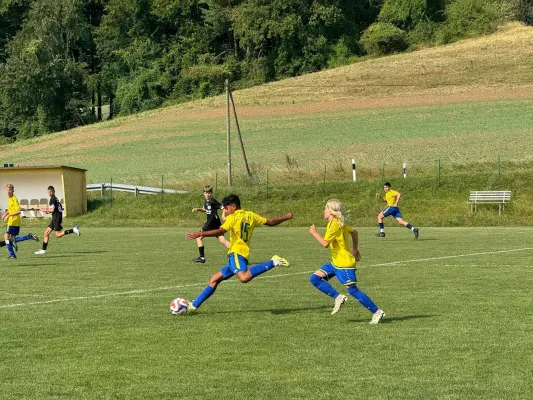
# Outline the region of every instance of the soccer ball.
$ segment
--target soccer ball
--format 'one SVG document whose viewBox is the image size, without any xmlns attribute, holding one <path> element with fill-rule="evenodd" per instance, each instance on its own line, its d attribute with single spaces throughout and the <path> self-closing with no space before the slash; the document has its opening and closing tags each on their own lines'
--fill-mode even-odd
<svg viewBox="0 0 533 400">
<path fill-rule="evenodd" d="M 170 310 L 172 314 L 176 315 L 180 315 L 182 316 L 186 314 L 188 310 L 188 301 L 182 298 L 175 298 L 170 304 Z"/>
</svg>

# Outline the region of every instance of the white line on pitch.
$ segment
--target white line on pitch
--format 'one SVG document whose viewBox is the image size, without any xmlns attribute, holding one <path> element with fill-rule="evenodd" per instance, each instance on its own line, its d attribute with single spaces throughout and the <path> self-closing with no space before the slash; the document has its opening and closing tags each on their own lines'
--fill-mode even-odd
<svg viewBox="0 0 533 400">
<path fill-rule="evenodd" d="M 52 304 L 56 303 L 80 300 L 87 300 L 126 295 L 132 295 L 152 292 L 178 289 L 190 287 L 205 286 L 205 282 L 201 283 L 162 287 L 150 289 L 143 289 L 97 295 L 74 297 L 35 302 L 19 303 L 0 305 L 0 309 L 3 309 L 27 306 Z M 362 267 L 391 266 L 402 264 L 428 261 L 432 261 L 466 257 L 472 257 L 484 255 L 498 254 L 533 250 L 533 247 L 524 248 L 475 253 L 471 253 L 447 256 L 435 257 L 402 261 L 398 261 L 387 263 L 374 264 Z M 300 272 L 262 276 L 255 279 L 270 279 L 305 274 L 309 274 L 315 271 Z M 240 282 L 236 280 L 232 281 L 225 281 L 225 283 Z"/>
</svg>

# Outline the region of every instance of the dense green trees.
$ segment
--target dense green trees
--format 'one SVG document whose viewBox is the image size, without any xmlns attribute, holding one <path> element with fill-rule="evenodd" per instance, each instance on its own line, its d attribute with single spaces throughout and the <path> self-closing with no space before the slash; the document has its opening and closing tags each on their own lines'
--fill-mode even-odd
<svg viewBox="0 0 533 400">
<path fill-rule="evenodd" d="M 490 32 L 505 18 L 520 18 L 526 22 L 531 22 L 531 0 L 200 0 L 0 0 L 0 143 L 93 122 L 103 118 L 102 105 L 109 105 L 110 118 L 116 113 L 127 114 L 159 106 L 166 101 L 179 101 L 221 93 L 225 79 L 231 79 L 233 87 L 243 87 L 340 65 L 365 54 L 384 54 L 428 44 L 445 43 L 467 36 Z"/>
</svg>

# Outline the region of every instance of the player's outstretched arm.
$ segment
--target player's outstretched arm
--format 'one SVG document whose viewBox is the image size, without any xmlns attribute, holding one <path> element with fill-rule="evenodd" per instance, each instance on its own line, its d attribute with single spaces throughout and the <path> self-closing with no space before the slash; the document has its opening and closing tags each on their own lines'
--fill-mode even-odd
<svg viewBox="0 0 533 400">
<path fill-rule="evenodd" d="M 195 239 L 201 237 L 217 237 L 225 234 L 226 230 L 222 227 L 217 229 L 208 231 L 201 231 L 186 233 L 185 236 L 188 239 Z"/>
<path fill-rule="evenodd" d="M 267 223 L 266 221 L 265 225 L 270 226 L 275 226 L 280 224 L 284 222 L 293 218 L 293 214 L 292 212 L 288 212 L 285 216 L 274 218 L 267 218 Z"/>
<path fill-rule="evenodd" d="M 357 262 L 358 261 L 359 261 L 361 257 L 360 254 L 358 247 L 358 231 L 354 229 L 351 233 L 352 240 L 353 254 Z"/>
<path fill-rule="evenodd" d="M 315 225 L 313 224 L 310 228 L 309 232 L 312 234 L 322 247 L 326 248 L 328 247 L 330 243 L 323 238 L 318 232 L 316 229 Z"/>
</svg>

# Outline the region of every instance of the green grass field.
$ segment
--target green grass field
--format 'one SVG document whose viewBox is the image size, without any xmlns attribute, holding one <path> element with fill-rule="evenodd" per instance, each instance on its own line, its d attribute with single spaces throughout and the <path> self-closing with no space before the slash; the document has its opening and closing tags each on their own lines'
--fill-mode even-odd
<svg viewBox="0 0 533 400">
<path fill-rule="evenodd" d="M 370 314 L 351 297 L 338 315 L 330 316 L 333 301 L 313 288 L 308 281 L 310 273 L 329 260 L 329 251 L 320 247 L 304 228 L 260 228 L 254 234 L 251 262 L 262 262 L 277 253 L 291 260 L 291 269 L 275 269 L 244 285 L 233 279 L 222 284 L 212 298 L 193 315 L 178 317 L 170 315 L 167 304 L 175 297 L 194 298 L 225 261 L 223 247 L 213 239 L 206 239 L 207 263 L 199 266 L 189 261 L 197 255 L 195 242 L 183 239 L 184 229 L 82 229 L 82 237 L 51 238 L 48 252 L 44 257 L 32 254 L 40 246 L 34 242 L 21 243 L 17 262 L 3 261 L 0 270 L 0 398 L 19 399 L 322 399 L 530 399 L 533 392 L 531 363 L 533 343 L 531 335 L 533 228 L 423 228 L 417 241 L 405 229 L 387 227 L 386 239 L 374 238 L 375 229 L 360 229 L 360 248 L 363 256 L 358 273 L 359 285 L 388 315 L 379 326 L 368 325 Z"/>
</svg>

